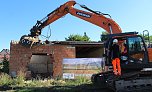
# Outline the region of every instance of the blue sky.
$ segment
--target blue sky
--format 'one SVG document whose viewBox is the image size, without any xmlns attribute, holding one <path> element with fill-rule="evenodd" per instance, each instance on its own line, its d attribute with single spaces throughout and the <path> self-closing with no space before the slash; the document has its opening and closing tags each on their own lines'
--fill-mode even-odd
<svg viewBox="0 0 152 92">
<path fill-rule="evenodd" d="M 68 1 L 69 0 L 2 0 L 0 4 L 0 12 L 1 10 L 0 17 L 0 50 L 4 49 L 2 48 L 10 49 L 10 44 L 11 40 L 14 40 L 19 41 L 20 37 L 25 34 L 28 34 L 31 27 L 35 24 L 37 20 L 41 20 L 43 18 L 49 13 L 58 7 L 62 4 Z M 112 19 L 116 21 L 122 29 L 124 31 L 122 32 L 137 31 L 141 33 L 145 30 L 149 30 L 151 35 L 152 35 L 152 5 L 152 0 L 76 0 L 77 3 L 85 5 L 93 10 L 97 11 L 101 11 L 101 12 L 110 14 L 112 17 Z M 101 32 L 106 31 L 92 24 L 77 18 L 69 14 L 51 24 L 50 23 L 51 31 L 52 35 L 49 40 L 52 41 L 56 40 L 60 41 L 65 40 L 65 37 L 67 37 L 71 34 L 78 34 L 82 35 L 85 31 L 89 37 L 94 41 L 99 41 Z M 42 33 L 43 35 L 47 35 L 48 27 L 45 27 Z M 76 6 L 76 8 L 84 10 L 77 6 Z M 41 39 L 44 40 L 46 39 Z"/>
</svg>

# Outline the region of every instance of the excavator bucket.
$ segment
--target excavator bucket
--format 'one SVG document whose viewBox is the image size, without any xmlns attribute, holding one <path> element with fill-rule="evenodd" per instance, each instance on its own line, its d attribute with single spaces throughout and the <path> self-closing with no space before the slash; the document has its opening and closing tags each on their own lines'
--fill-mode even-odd
<svg viewBox="0 0 152 92">
<path fill-rule="evenodd" d="M 33 45 L 40 44 L 40 41 L 38 37 L 36 36 L 37 37 L 32 37 L 27 35 L 23 35 L 20 39 L 19 43 L 24 46 L 28 47 L 32 47 Z"/>
</svg>

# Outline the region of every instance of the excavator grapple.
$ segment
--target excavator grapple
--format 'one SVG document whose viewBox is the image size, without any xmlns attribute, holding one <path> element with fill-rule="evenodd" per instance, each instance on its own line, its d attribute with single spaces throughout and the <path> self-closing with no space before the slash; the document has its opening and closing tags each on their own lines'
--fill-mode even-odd
<svg viewBox="0 0 152 92">
<path fill-rule="evenodd" d="M 38 37 L 32 37 L 27 35 L 23 35 L 20 39 L 19 43 L 24 46 L 28 47 L 32 47 L 31 46 L 40 44 L 40 41 Z"/>
</svg>

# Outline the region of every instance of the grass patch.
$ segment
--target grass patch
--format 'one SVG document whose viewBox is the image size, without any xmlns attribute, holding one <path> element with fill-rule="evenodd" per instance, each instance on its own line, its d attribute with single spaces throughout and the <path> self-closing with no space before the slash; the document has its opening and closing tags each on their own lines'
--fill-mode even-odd
<svg viewBox="0 0 152 92">
<path fill-rule="evenodd" d="M 77 79 L 73 80 L 58 79 L 44 79 L 38 78 L 30 80 L 25 80 L 25 74 L 21 72 L 20 72 L 16 78 L 11 78 L 8 74 L 2 73 L 0 76 L 0 85 L 4 91 L 5 89 L 5 88 L 2 87 L 5 86 L 9 87 L 10 88 L 5 90 L 8 90 L 12 92 L 40 92 L 51 92 L 49 91 L 54 92 L 78 92 L 82 89 L 84 88 L 82 87 L 83 88 L 79 87 L 82 85 L 91 84 L 91 81 L 90 80 L 83 77 L 78 77 Z M 2 91 L 1 88 L 0 91 Z M 11 91 L 12 90 L 14 91 Z"/>
<path fill-rule="evenodd" d="M 5 73 L 1 73 L 0 78 L 0 86 L 4 86 L 7 85 L 5 86 L 9 85 L 8 86 L 12 84 L 13 82 L 12 78 L 7 74 Z"/>
<path fill-rule="evenodd" d="M 76 86 L 84 84 L 90 84 L 91 82 L 91 80 L 84 77 L 78 77 L 77 79 L 73 80 L 65 80 L 66 84 L 65 85 L 67 86 L 70 85 L 68 86 L 72 85 Z"/>
<path fill-rule="evenodd" d="M 25 82 L 24 84 L 25 80 L 25 75 L 27 74 L 23 73 L 25 72 L 19 71 L 17 77 L 13 79 L 13 83 L 15 83 L 11 85 L 19 86 L 20 87 L 25 86 Z"/>
</svg>

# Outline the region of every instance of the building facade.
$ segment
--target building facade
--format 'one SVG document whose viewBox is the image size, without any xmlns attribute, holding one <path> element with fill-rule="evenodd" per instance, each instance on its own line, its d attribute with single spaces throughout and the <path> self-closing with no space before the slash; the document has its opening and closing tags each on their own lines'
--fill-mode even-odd
<svg viewBox="0 0 152 92">
<path fill-rule="evenodd" d="M 17 42 L 13 41 L 11 42 L 10 53 L 10 57 L 9 66 L 10 74 L 13 75 L 18 73 L 18 71 L 23 70 L 25 73 L 26 71 L 27 76 L 34 76 L 34 74 L 41 74 L 43 75 L 56 77 L 57 76 L 61 76 L 63 71 L 62 70 L 62 62 L 64 58 L 92 58 L 101 57 L 103 53 L 103 44 L 100 42 L 76 42 L 58 41 L 51 42 L 51 44 L 49 44 L 45 45 L 45 44 L 37 46 L 33 46 L 32 48 L 22 46 Z"/>
</svg>

